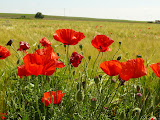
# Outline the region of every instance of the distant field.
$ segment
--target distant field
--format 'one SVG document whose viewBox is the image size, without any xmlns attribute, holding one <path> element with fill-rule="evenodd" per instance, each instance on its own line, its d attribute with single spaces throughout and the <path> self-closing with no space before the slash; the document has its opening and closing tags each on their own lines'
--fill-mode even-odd
<svg viewBox="0 0 160 120">
<path fill-rule="evenodd" d="M 53 33 L 58 29 L 63 29 L 61 28 L 69 29 L 73 29 L 76 31 L 84 32 L 85 38 L 79 42 L 79 44 L 75 46 L 70 46 L 70 55 L 74 51 L 80 52 L 79 46 L 77 46 L 82 43 L 85 57 L 92 56 L 92 59 L 95 59 L 98 53 L 98 51 L 91 45 L 91 41 L 95 35 L 99 34 L 103 34 L 108 36 L 115 41 L 111 46 L 112 52 L 105 52 L 101 61 L 109 60 L 118 49 L 118 42 L 121 41 L 122 45 L 120 50 L 114 59 L 121 54 L 122 56 L 122 61 L 129 59 L 136 58 L 136 55 L 140 53 L 146 62 L 151 63 L 160 62 L 159 52 L 160 50 L 160 41 L 159 26 L 158 24 L 136 23 L 109 22 L 105 22 L 83 21 L 75 21 L 53 20 L 44 20 L 46 19 L 41 20 L 33 19 L 29 20 L 17 19 L 0 19 L 0 45 L 5 46 L 8 40 L 13 39 L 14 41 L 13 45 L 17 50 L 19 47 L 19 42 L 24 41 L 28 42 L 30 46 L 34 46 L 27 52 L 33 52 L 39 43 L 39 41 L 44 37 L 50 40 L 55 51 L 61 54 L 66 54 L 63 45 L 59 42 L 53 39 Z M 12 55 L 8 59 L 12 60 L 16 58 L 14 51 L 8 46 L 6 47 L 11 51 Z M 2 61 L 0 61 L 0 62 L 2 66 Z"/>
<path fill-rule="evenodd" d="M 74 17 L 62 16 L 58 16 L 44 15 L 44 19 L 57 20 L 71 20 L 86 21 L 101 21 L 116 22 L 127 22 L 142 23 L 146 23 L 146 21 L 136 21 L 126 20 L 112 19 L 99 19 L 93 18 L 79 17 Z M 23 14 L 9 13 L 0 13 L 0 18 L 6 18 L 17 19 L 21 19 L 24 15 L 26 19 L 34 19 L 35 14 Z"/>
</svg>

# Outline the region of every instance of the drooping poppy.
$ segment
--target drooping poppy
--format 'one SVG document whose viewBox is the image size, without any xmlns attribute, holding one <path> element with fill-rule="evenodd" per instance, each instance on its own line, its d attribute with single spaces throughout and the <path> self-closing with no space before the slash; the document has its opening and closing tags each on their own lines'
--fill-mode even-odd
<svg viewBox="0 0 160 120">
<path fill-rule="evenodd" d="M 65 45 L 75 45 L 81 40 L 86 37 L 84 35 L 84 34 L 80 32 L 75 31 L 71 29 L 57 29 L 55 34 L 53 34 L 54 39 L 57 41 L 61 42 Z"/>
<path fill-rule="evenodd" d="M 0 46 L 0 59 L 4 59 L 9 56 L 11 55 L 8 49 L 2 46 Z"/>
<path fill-rule="evenodd" d="M 26 50 L 30 48 L 29 44 L 27 42 L 21 41 L 19 45 L 20 45 L 20 48 L 16 50 L 19 51 L 25 51 L 23 52 L 27 53 Z"/>
<path fill-rule="evenodd" d="M 82 55 L 77 53 L 78 52 L 73 52 L 70 58 L 70 64 L 71 62 L 74 67 L 78 67 L 82 60 L 83 56 Z"/>
<path fill-rule="evenodd" d="M 40 75 L 45 75 L 49 76 L 53 74 L 56 68 L 61 68 L 65 66 L 62 62 L 58 61 L 58 57 L 59 58 L 57 54 L 53 52 L 53 48 L 49 46 L 50 47 L 43 48 L 45 49 L 40 49 L 36 50 L 33 54 L 27 54 L 23 59 L 24 63 L 23 67 L 22 65 L 17 67 L 18 71 L 18 74 L 16 74 L 22 78 L 22 76 L 26 76 L 33 75 L 37 76 Z"/>
<path fill-rule="evenodd" d="M 91 42 L 93 46 L 97 49 L 98 49 L 99 52 L 103 52 L 110 51 L 112 50 L 109 48 L 108 48 L 114 41 L 108 37 L 104 35 L 96 35 Z"/>
<path fill-rule="evenodd" d="M 11 39 L 7 42 L 6 46 L 11 46 L 13 42 L 13 39 Z"/>
<path fill-rule="evenodd" d="M 51 45 L 51 43 L 48 39 L 44 37 L 44 38 L 41 39 L 43 40 L 40 40 L 41 45 L 45 47 L 47 47 Z"/>
<path fill-rule="evenodd" d="M 154 63 L 156 64 L 151 64 L 150 66 L 153 71 L 156 75 L 158 77 L 160 77 L 160 63 Z"/>
<path fill-rule="evenodd" d="M 135 59 L 131 59 L 125 62 L 121 62 L 122 70 L 121 68 L 120 77 L 121 79 L 127 81 L 131 78 L 138 78 L 147 74 L 146 67 L 144 65 L 144 60 L 141 58 L 137 58 Z"/>
<path fill-rule="evenodd" d="M 53 103 L 54 104 L 60 104 L 61 103 L 61 99 L 64 95 L 66 93 L 61 93 L 61 90 L 56 90 L 58 91 L 52 91 L 46 92 L 44 93 L 44 97 L 42 97 L 42 101 L 45 105 L 46 106 L 48 107 L 48 105 Z"/>
<path fill-rule="evenodd" d="M 108 75 L 110 76 L 114 76 L 118 75 L 121 71 L 122 67 L 120 62 L 117 60 L 110 60 L 112 61 L 107 61 L 103 62 L 100 64 L 100 68 Z"/>
</svg>

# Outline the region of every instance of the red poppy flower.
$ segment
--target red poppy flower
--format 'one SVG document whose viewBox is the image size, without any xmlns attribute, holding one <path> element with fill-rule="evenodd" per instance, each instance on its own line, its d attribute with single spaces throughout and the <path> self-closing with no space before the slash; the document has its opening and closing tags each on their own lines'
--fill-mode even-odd
<svg viewBox="0 0 160 120">
<path fill-rule="evenodd" d="M 18 74 L 16 74 L 22 78 L 22 76 L 26 76 L 33 75 L 37 76 L 40 75 L 45 75 L 49 76 L 53 74 L 56 68 L 61 68 L 65 66 L 62 62 L 58 61 L 58 57 L 59 58 L 57 54 L 53 52 L 53 48 L 49 46 L 50 47 L 47 47 L 43 49 L 36 50 L 33 54 L 27 54 L 23 59 L 24 63 L 25 64 L 17 67 L 18 71 Z"/>
<path fill-rule="evenodd" d="M 77 66 L 81 63 L 83 56 L 82 55 L 77 53 L 78 52 L 73 52 L 70 58 L 70 61 L 74 67 L 79 67 Z"/>
<path fill-rule="evenodd" d="M 84 34 L 80 32 L 77 32 L 71 29 L 58 29 L 54 35 L 53 33 L 53 36 L 56 41 L 60 41 L 61 42 L 65 45 L 75 45 L 81 40 L 86 37 L 84 35 Z"/>
<path fill-rule="evenodd" d="M 51 42 L 47 39 L 45 38 L 46 37 L 42 38 L 42 40 L 40 40 L 41 45 L 45 47 L 47 47 L 51 45 Z"/>
<path fill-rule="evenodd" d="M 121 63 L 117 60 L 110 60 L 112 61 L 107 61 L 103 62 L 100 64 L 100 68 L 108 75 L 111 76 L 115 76 L 119 74 L 122 68 Z"/>
<path fill-rule="evenodd" d="M 131 59 L 126 62 L 121 62 L 122 69 L 120 73 L 120 78 L 123 80 L 127 81 L 131 78 L 138 78 L 147 74 L 146 67 L 144 65 L 144 60 L 142 58 L 139 58 L 135 59 Z"/>
<path fill-rule="evenodd" d="M 0 59 L 4 59 L 9 56 L 11 55 L 7 48 L 6 48 L 2 46 L 0 46 Z"/>
<path fill-rule="evenodd" d="M 153 71 L 156 75 L 158 77 L 160 77 L 160 63 L 154 63 L 156 64 L 151 64 L 150 66 Z"/>
<path fill-rule="evenodd" d="M 61 103 L 61 99 L 64 95 L 66 93 L 61 93 L 61 90 L 57 90 L 59 91 L 53 91 L 45 92 L 44 95 L 44 99 L 42 96 L 42 102 L 46 105 L 44 106 L 48 106 L 48 105 L 53 103 L 54 104 L 60 104 Z"/>
<path fill-rule="evenodd" d="M 2 120 L 5 120 L 6 118 L 7 113 L 0 113 L 0 116 L 2 116 Z"/>
<path fill-rule="evenodd" d="M 110 51 L 112 50 L 109 48 L 108 48 L 114 41 L 108 37 L 104 35 L 97 35 L 93 38 L 92 42 L 91 42 L 94 47 L 98 49 L 99 52 L 103 52 Z"/>
<path fill-rule="evenodd" d="M 23 52 L 27 53 L 26 50 L 30 48 L 28 43 L 23 41 L 21 41 L 20 44 L 20 48 L 16 50 L 19 51 L 25 51 Z"/>
</svg>

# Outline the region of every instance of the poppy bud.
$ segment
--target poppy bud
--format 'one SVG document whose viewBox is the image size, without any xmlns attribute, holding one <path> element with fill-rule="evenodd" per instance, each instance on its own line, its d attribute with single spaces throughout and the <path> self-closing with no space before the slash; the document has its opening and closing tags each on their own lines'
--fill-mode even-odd
<svg viewBox="0 0 160 120">
<path fill-rule="evenodd" d="M 141 55 L 137 55 L 137 58 L 142 58 L 142 56 Z"/>
<path fill-rule="evenodd" d="M 20 62 L 20 59 L 17 60 L 17 66 Z"/>
<path fill-rule="evenodd" d="M 116 80 L 114 79 L 113 78 L 111 82 L 113 83 L 116 83 Z"/>
<path fill-rule="evenodd" d="M 40 49 L 40 45 L 38 43 L 38 49 Z"/>
<path fill-rule="evenodd" d="M 91 56 L 88 56 L 89 62 L 91 60 Z"/>
<path fill-rule="evenodd" d="M 121 60 L 122 56 L 120 54 L 117 58 L 117 60 Z"/>
<path fill-rule="evenodd" d="M 10 39 L 6 45 L 7 47 L 8 45 L 11 46 L 13 42 L 13 39 Z"/>
<path fill-rule="evenodd" d="M 119 45 L 121 45 L 121 41 L 119 41 Z"/>
<path fill-rule="evenodd" d="M 81 86 L 78 82 L 77 85 L 77 90 L 79 90 Z"/>
<path fill-rule="evenodd" d="M 98 76 L 96 76 L 94 77 L 94 81 L 97 85 L 99 83 L 99 79 Z"/>
<path fill-rule="evenodd" d="M 92 98 L 91 101 L 91 107 L 92 109 L 96 108 L 96 103 L 97 99 L 96 98 Z"/>
<path fill-rule="evenodd" d="M 73 71 L 73 77 L 75 75 L 75 71 Z"/>
<path fill-rule="evenodd" d="M 79 47 L 81 50 L 82 52 L 83 45 L 81 44 L 80 43 Z"/>
<path fill-rule="evenodd" d="M 77 93 L 76 98 L 78 102 L 79 102 L 83 101 L 84 97 L 82 91 L 80 89 Z"/>
<path fill-rule="evenodd" d="M 83 82 L 82 83 L 83 89 L 85 89 L 85 85 L 86 85 L 85 81 Z"/>
<path fill-rule="evenodd" d="M 140 97 L 143 95 L 140 93 L 135 94 Z"/>
<path fill-rule="evenodd" d="M 59 53 L 56 54 L 59 56 Z"/>
</svg>

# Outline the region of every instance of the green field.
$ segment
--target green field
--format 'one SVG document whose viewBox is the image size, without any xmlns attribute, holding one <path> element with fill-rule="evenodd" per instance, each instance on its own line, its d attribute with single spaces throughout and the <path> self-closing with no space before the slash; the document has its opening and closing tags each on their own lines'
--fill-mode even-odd
<svg viewBox="0 0 160 120">
<path fill-rule="evenodd" d="M 29 42 L 30 48 L 27 52 L 32 54 L 38 47 L 39 41 L 45 36 L 52 44 L 55 53 L 60 53 L 60 58 L 66 65 L 66 53 L 63 44 L 53 39 L 53 34 L 58 29 L 72 29 L 84 33 L 85 37 L 76 46 L 70 45 L 69 48 L 69 56 L 75 51 L 84 55 L 85 59 L 78 68 L 66 68 L 58 69 L 51 77 L 39 75 L 38 77 L 33 76 L 25 77 L 22 79 L 16 76 L 17 72 L 17 61 L 16 52 L 9 46 L 5 47 L 11 52 L 11 56 L 10 56 L 4 60 L 0 60 L 1 73 L 0 84 L 0 89 L 3 93 L 1 99 L 2 109 L 0 109 L 0 113 L 4 111 L 4 107 L 7 112 L 9 119 L 32 119 L 30 118 L 39 119 L 51 118 L 54 119 L 67 119 L 65 120 L 74 119 L 78 120 L 81 119 L 114 119 L 118 120 L 123 119 L 143 119 L 147 120 L 151 117 L 156 116 L 158 120 L 160 117 L 159 94 L 160 86 L 159 88 L 160 81 L 153 73 L 149 66 L 152 63 L 160 62 L 159 52 L 160 50 L 160 43 L 159 24 L 152 24 L 141 22 L 110 20 L 104 20 L 84 18 L 76 18 L 49 16 L 45 16 L 46 19 L 34 19 L 34 15 L 26 15 L 28 19 L 13 19 L 22 16 L 21 14 L 13 14 L 13 16 L 10 14 L 4 14 L 0 13 L 0 24 L 0 45 L 4 46 L 10 39 L 14 39 L 13 46 L 16 51 L 19 47 L 19 41 Z M 120 49 L 113 59 L 116 59 L 120 54 L 122 57 L 121 62 L 131 59 L 136 59 L 136 55 L 141 55 L 145 62 L 145 67 L 146 65 L 148 74 L 144 77 L 129 80 L 125 85 L 117 88 L 119 82 L 118 77 L 114 77 L 117 82 L 113 84 L 108 82 L 111 78 L 104 73 L 99 67 L 100 63 L 105 61 L 112 60 L 112 58 L 118 49 L 120 40 L 122 44 Z M 100 54 L 93 71 L 92 72 L 92 67 L 99 52 L 91 44 L 92 39 L 96 34 L 100 35 L 102 34 L 107 36 L 114 40 L 114 42 L 110 47 L 113 51 Z M 50 91 L 61 90 L 65 93 L 62 104 L 58 105 L 53 105 L 49 108 L 44 106 L 41 100 L 44 92 Z M 84 101 L 78 102 L 76 99 L 76 93 L 80 90 L 76 87 L 78 86 L 82 87 L 82 81 L 86 81 L 87 88 L 83 88 Z M 94 97 L 98 99 L 96 109 L 91 109 L 90 100 Z M 103 75 L 101 82 L 97 86 L 94 82 L 93 78 L 99 74 Z M 135 95 L 138 86 L 142 87 L 140 91 L 143 95 L 141 98 L 137 98 Z M 88 56 L 91 56 L 91 60 L 88 65 L 88 70 L 84 69 L 85 61 L 86 59 L 88 62 Z M 104 97 L 108 95 L 108 101 L 102 105 L 108 108 L 103 110 L 100 106 L 107 98 Z M 83 46 L 82 52 L 79 47 L 79 46 L 81 43 Z M 24 53 L 20 51 L 17 52 L 23 57 Z M 72 71 L 76 71 L 76 75 L 71 75 Z M 22 58 L 20 63 L 22 64 Z"/>
</svg>

